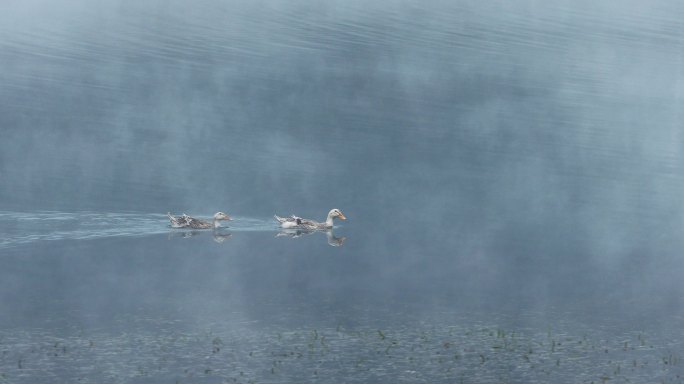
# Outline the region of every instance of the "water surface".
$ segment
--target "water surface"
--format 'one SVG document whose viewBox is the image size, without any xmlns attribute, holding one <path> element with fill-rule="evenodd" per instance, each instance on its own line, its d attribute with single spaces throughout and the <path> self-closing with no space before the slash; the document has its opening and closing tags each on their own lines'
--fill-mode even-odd
<svg viewBox="0 0 684 384">
<path fill-rule="evenodd" d="M 0 7 L 0 381 L 25 383 L 82 382 L 471 382 L 681 382 L 684 341 L 681 336 L 684 211 L 682 112 L 684 85 L 684 7 L 675 1 L 621 3 L 497 1 L 486 4 L 433 1 L 418 5 L 384 2 L 194 2 L 72 1 L 68 5 L 39 0 L 9 1 Z M 340 208 L 348 218 L 329 233 L 280 233 L 271 216 L 293 214 L 322 220 L 330 208 Z M 219 231 L 179 231 L 169 228 L 164 215 L 168 211 L 208 217 L 220 210 L 236 219 Z"/>
</svg>

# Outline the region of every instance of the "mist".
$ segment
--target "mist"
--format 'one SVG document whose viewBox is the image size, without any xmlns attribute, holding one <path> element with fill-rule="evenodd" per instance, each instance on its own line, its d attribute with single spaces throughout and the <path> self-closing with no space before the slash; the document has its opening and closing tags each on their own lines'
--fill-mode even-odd
<svg viewBox="0 0 684 384">
<path fill-rule="evenodd" d="M 631 7 L 568 9 L 568 5 L 523 4 L 493 13 L 489 6 L 435 4 L 421 9 L 391 4 L 334 3 L 323 7 L 304 2 L 251 5 L 206 1 L 190 6 L 179 2 L 138 5 L 118 2 L 75 2 L 57 7 L 39 2 L 10 2 L 4 6 L 2 97 L 2 198 L 7 206 L 31 205 L 39 209 L 107 209 L 163 212 L 171 208 L 210 210 L 216 205 L 247 213 L 257 206 L 266 214 L 283 205 L 294 209 L 313 199 L 316 205 L 333 202 L 390 200 L 399 188 L 419 200 L 429 191 L 451 205 L 462 184 L 473 184 L 481 191 L 506 189 L 521 198 L 551 195 L 560 202 L 578 195 L 591 201 L 606 196 L 617 204 L 636 195 L 651 194 L 653 188 L 681 187 L 679 181 L 661 173 L 668 167 L 672 170 L 681 155 L 679 133 L 681 123 L 682 29 L 678 22 L 676 5 L 667 3 L 624 14 Z M 661 17 L 642 32 L 633 29 L 650 18 Z M 429 188 L 423 178 L 439 180 L 442 188 Z M 475 173 L 482 180 L 462 180 Z M 659 174 L 643 186 L 640 180 Z M 599 182 L 575 182 L 583 177 Z"/>
<path fill-rule="evenodd" d="M 406 319 L 449 323 L 448 313 L 472 313 L 477 320 L 530 328 L 565 317 L 582 324 L 620 325 L 628 332 L 643 328 L 664 339 L 684 312 L 679 302 L 684 204 L 684 145 L 682 112 L 684 84 L 684 9 L 679 2 L 506 1 L 480 2 L 300 1 L 69 1 L 9 0 L 0 5 L 0 224 L 3 284 L 4 325 L 44 328 L 46 322 L 118 329 L 107 321 L 115 316 L 151 317 L 182 322 L 183 331 L 194 332 L 225 321 L 221 329 L 255 331 L 250 320 L 264 327 L 388 326 Z M 333 248 L 321 232 L 297 238 L 276 238 L 272 214 L 323 218 L 330 208 L 341 208 L 349 219 L 334 230 L 346 242 Z M 224 241 L 208 234 L 176 236 L 160 213 L 175 212 L 209 217 L 218 210 L 237 217 Z M 76 232 L 66 226 L 83 219 L 94 227 L 114 216 L 122 229 Z M 29 221 L 32 213 L 63 224 L 40 227 Z M 240 227 L 240 219 L 261 223 L 257 228 Z M 575 323 L 564 332 L 583 333 Z"/>
</svg>

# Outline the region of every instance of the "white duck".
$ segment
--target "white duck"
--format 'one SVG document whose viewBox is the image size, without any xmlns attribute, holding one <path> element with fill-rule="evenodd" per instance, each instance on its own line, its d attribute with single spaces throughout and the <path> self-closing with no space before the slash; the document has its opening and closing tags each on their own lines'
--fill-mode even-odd
<svg viewBox="0 0 684 384">
<path fill-rule="evenodd" d="M 211 222 L 191 217 L 185 214 L 175 217 L 168 213 L 167 214 L 171 222 L 171 227 L 176 228 L 189 228 L 198 229 L 219 228 L 220 226 L 219 221 L 226 220 L 231 220 L 231 218 L 226 214 L 222 212 L 217 212 L 213 217 L 213 222 L 209 223 Z"/>
<path fill-rule="evenodd" d="M 313 220 L 300 218 L 294 215 L 285 218 L 274 215 L 274 217 L 280 224 L 282 228 L 296 228 L 309 230 L 324 229 L 328 229 L 333 227 L 333 218 L 340 218 L 342 221 L 347 219 L 339 209 L 333 209 L 328 213 L 325 223 L 317 222 Z"/>
</svg>

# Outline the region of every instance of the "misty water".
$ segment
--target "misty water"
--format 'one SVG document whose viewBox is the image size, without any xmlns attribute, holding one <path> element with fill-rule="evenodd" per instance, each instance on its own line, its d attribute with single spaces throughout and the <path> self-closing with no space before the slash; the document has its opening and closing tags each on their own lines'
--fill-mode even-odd
<svg viewBox="0 0 684 384">
<path fill-rule="evenodd" d="M 679 2 L 512 1 L 399 3 L 386 1 L 75 1 L 4 0 L 0 10 L 0 383 L 344 383 L 528 383 L 683 382 L 684 369 L 684 119 L 684 6 Z M 321 232 L 280 231 L 272 216 L 293 214 L 323 220 L 330 208 L 340 208 L 348 218 Z M 165 212 L 209 217 L 220 210 L 234 218 L 218 230 L 196 231 L 170 228 Z"/>
</svg>

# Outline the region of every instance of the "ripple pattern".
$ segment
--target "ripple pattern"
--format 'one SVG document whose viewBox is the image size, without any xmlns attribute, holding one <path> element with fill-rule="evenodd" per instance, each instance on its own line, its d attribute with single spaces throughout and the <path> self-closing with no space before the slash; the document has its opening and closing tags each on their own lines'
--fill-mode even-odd
<svg viewBox="0 0 684 384">
<path fill-rule="evenodd" d="M 0 211 L 0 248 L 4 248 L 43 241 L 66 240 L 84 240 L 111 237 L 132 236 L 145 236 L 172 232 L 182 232 L 182 229 L 171 229 L 168 224 L 168 220 L 164 214 L 148 213 L 112 213 L 90 212 L 62 212 L 50 211 L 26 212 Z M 273 230 L 277 228 L 274 223 L 266 219 L 240 217 L 224 226 L 224 231 L 256 231 Z M 211 215 L 198 215 L 202 217 Z"/>
</svg>

